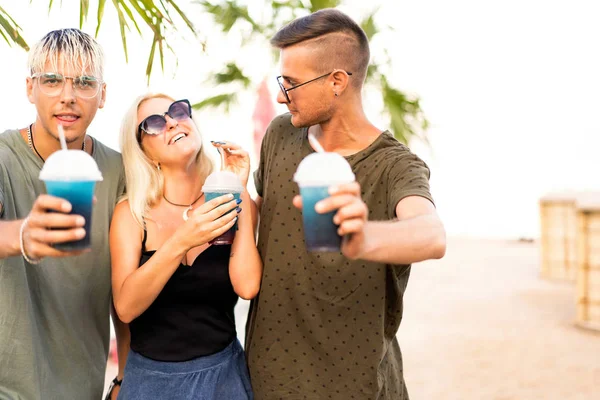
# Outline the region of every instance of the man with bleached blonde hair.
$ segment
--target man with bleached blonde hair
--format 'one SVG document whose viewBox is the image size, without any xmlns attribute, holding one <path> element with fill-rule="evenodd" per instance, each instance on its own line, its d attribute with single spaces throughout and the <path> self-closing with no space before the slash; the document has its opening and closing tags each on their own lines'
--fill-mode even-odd
<svg viewBox="0 0 600 400">
<path fill-rule="evenodd" d="M 30 74 L 26 79 L 27 97 L 37 110 L 35 121 L 25 128 L 8 130 L 0 135 L 0 263 L 0 399 L 98 399 L 102 396 L 109 343 L 109 312 L 112 308 L 108 237 L 109 225 L 117 199 L 125 192 L 121 155 L 87 134 L 87 130 L 97 111 L 105 105 L 106 85 L 103 80 L 103 50 L 91 36 L 77 29 L 62 29 L 47 33 L 30 51 L 28 65 Z M 97 199 L 92 216 L 93 225 L 88 234 L 83 227 L 87 224 L 82 216 L 69 213 L 73 206 L 64 199 L 45 194 L 44 183 L 39 180 L 40 171 L 49 156 L 60 149 L 58 124 L 63 125 L 68 148 L 83 150 L 94 158 L 103 175 L 103 181 L 97 184 L 95 194 Z M 87 251 L 63 251 L 53 245 L 80 239 L 87 234 L 91 235 L 91 249 Z M 128 341 L 128 329 L 114 317 L 120 353 L 126 356 Z M 121 372 L 125 360 L 120 356 Z"/>
</svg>

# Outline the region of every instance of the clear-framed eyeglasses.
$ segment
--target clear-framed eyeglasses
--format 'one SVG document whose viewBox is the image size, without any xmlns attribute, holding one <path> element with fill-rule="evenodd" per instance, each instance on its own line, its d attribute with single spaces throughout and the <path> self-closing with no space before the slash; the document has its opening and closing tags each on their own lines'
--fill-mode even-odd
<svg viewBox="0 0 600 400">
<path fill-rule="evenodd" d="M 61 94 L 68 79 L 72 80 L 74 94 L 78 97 L 83 98 L 90 98 L 94 97 L 98 94 L 103 82 L 96 77 L 84 75 L 76 77 L 65 76 L 59 73 L 49 72 L 44 73 L 34 73 L 31 77 L 37 80 L 40 91 L 46 95 L 52 97 L 57 96 Z"/>
</svg>

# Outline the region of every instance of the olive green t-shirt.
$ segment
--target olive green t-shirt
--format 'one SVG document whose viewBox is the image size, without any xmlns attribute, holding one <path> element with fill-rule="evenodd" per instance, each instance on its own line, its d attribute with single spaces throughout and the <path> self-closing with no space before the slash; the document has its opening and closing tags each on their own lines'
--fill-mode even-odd
<svg viewBox="0 0 600 400">
<path fill-rule="evenodd" d="M 63 258 L 44 258 L 40 264 L 30 265 L 20 256 L 0 259 L 0 399 L 51 400 L 100 399 L 103 391 L 110 332 L 109 313 L 111 294 L 109 244 L 108 239 L 109 225 L 117 198 L 124 193 L 124 174 L 120 154 L 93 139 L 93 156 L 103 174 L 103 180 L 96 185 L 95 194 L 97 198 L 92 217 L 92 252 L 75 257 Z M 0 220 L 7 221 L 26 218 L 36 198 L 45 192 L 44 184 L 38 177 L 43 163 L 28 146 L 18 131 L 12 130 L 0 134 L 0 202 L 2 206 Z"/>
<path fill-rule="evenodd" d="M 313 151 L 307 141 L 307 129 L 294 128 L 287 113 L 272 121 L 263 140 L 259 167 L 255 174 L 256 191 L 263 199 L 260 217 L 258 245 L 264 264 L 260 294 L 252 301 L 247 328 L 246 349 L 249 369 L 256 399 L 384 399 L 395 400 L 408 399 L 402 373 L 402 359 L 396 336 L 402 318 L 403 296 L 410 273 L 410 265 L 390 265 L 360 260 L 351 261 L 339 253 L 308 253 L 305 247 L 301 212 L 292 205 L 292 199 L 299 191 L 292 177 L 300 161 Z M 384 132 L 367 148 L 347 158 L 362 189 L 362 198 L 369 207 L 369 220 L 390 220 L 395 218 L 395 207 L 403 197 L 415 195 L 431 199 L 428 182 L 430 169 L 422 161 L 388 132 Z"/>
</svg>

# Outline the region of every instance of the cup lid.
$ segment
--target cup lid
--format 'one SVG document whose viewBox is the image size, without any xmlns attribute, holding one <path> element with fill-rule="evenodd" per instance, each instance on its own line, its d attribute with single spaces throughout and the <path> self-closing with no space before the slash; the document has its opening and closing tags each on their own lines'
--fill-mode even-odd
<svg viewBox="0 0 600 400">
<path fill-rule="evenodd" d="M 348 183 L 355 180 L 355 176 L 350 165 L 343 156 L 333 152 L 318 152 L 310 154 L 301 161 L 294 175 L 294 180 L 300 185 L 326 185 L 344 183 Z"/>
<path fill-rule="evenodd" d="M 214 192 L 218 191 L 233 192 L 238 192 L 240 193 L 244 191 L 244 186 L 242 185 L 238 176 L 232 172 L 228 171 L 215 171 L 209 175 L 206 179 L 204 184 L 202 188 L 203 192 Z"/>
<path fill-rule="evenodd" d="M 79 180 L 94 181 L 102 181 L 102 175 L 93 157 L 81 150 L 58 150 L 50 155 L 46 160 L 38 177 L 42 180 L 58 180 L 75 181 Z"/>
</svg>

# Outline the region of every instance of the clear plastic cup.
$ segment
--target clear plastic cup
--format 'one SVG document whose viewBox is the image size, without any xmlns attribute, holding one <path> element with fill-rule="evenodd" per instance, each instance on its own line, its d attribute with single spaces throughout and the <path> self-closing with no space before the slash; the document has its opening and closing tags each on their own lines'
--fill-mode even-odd
<svg viewBox="0 0 600 400">
<path fill-rule="evenodd" d="M 205 201 L 209 201 L 220 196 L 228 194 L 233 194 L 235 199 L 239 200 L 242 192 L 244 191 L 244 187 L 241 183 L 239 177 L 235 174 L 229 171 L 216 171 L 208 176 L 202 189 L 205 195 Z M 212 245 L 229 245 L 233 243 L 237 229 L 237 221 L 228 231 L 209 242 Z M 231 210 L 230 212 L 235 212 L 235 210 Z"/>
<path fill-rule="evenodd" d="M 353 182 L 355 177 L 349 164 L 340 154 L 329 152 L 319 152 L 310 154 L 301 161 L 294 175 L 294 181 L 298 184 L 303 205 L 302 211 L 305 242 L 308 250 L 312 252 L 340 252 L 342 237 L 337 233 L 338 227 L 332 220 L 337 211 L 321 214 L 316 212 L 315 207 L 316 203 L 330 196 L 328 191 L 331 186 L 340 184 Z"/>
<path fill-rule="evenodd" d="M 91 243 L 92 212 L 94 191 L 96 182 L 103 180 L 102 175 L 94 159 L 84 151 L 78 150 L 60 150 L 51 154 L 45 162 L 39 177 L 45 183 L 47 194 L 65 199 L 73 206 L 69 214 L 80 215 L 84 217 L 85 221 L 84 227 L 86 234 L 82 239 L 74 241 L 54 244 L 55 248 L 66 251 L 79 250 L 90 248 Z"/>
</svg>

